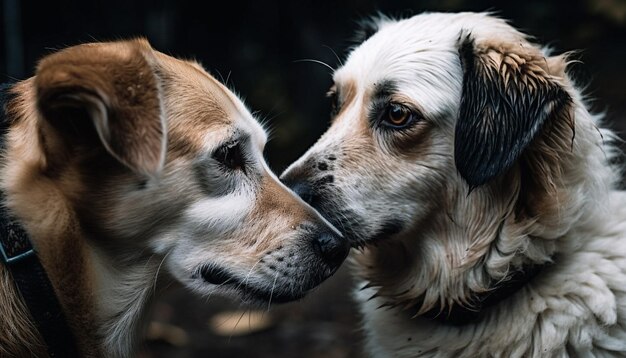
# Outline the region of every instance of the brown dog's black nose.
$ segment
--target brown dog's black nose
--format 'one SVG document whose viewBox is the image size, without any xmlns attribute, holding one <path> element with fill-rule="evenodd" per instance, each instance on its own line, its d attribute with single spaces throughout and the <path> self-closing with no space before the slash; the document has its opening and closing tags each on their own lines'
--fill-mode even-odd
<svg viewBox="0 0 626 358">
<path fill-rule="evenodd" d="M 313 251 L 331 268 L 338 268 L 347 256 L 350 249 L 350 245 L 348 240 L 344 239 L 338 231 L 323 231 L 315 236 L 312 241 Z M 320 210 L 321 198 L 309 180 L 303 178 L 304 173 L 300 171 L 289 171 L 281 176 L 281 181 L 303 200 L 314 208 Z"/>
<path fill-rule="evenodd" d="M 312 244 L 314 252 L 319 255 L 328 266 L 334 268 L 339 267 L 349 253 L 350 246 L 347 240 L 345 240 L 337 235 L 330 232 L 324 232 L 313 239 Z"/>
</svg>

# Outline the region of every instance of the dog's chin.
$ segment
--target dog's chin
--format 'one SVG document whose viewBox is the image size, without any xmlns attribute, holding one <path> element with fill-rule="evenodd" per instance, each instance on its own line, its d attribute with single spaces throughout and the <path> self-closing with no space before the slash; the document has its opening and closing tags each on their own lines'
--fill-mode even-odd
<svg viewBox="0 0 626 358">
<path fill-rule="evenodd" d="M 321 213 L 336 227 L 341 228 L 344 238 L 348 240 L 353 248 L 360 249 L 370 245 L 376 245 L 392 239 L 403 231 L 404 227 L 404 223 L 396 219 L 380 219 L 378 224 L 373 228 L 365 224 L 374 222 L 378 218 L 371 218 L 368 220 L 355 216 L 348 216 L 343 212 L 339 214 L 327 213 Z"/>
<path fill-rule="evenodd" d="M 328 201 L 319 198 L 316 202 L 311 203 L 313 207 L 335 227 L 341 231 L 344 239 L 350 243 L 351 247 L 359 249 L 367 245 L 371 238 L 367 231 L 365 220 L 357 215 L 350 209 L 346 209 L 346 205 Z"/>
<path fill-rule="evenodd" d="M 243 280 L 225 270 L 218 267 L 204 267 L 200 269 L 200 278 L 207 284 L 218 287 L 221 294 L 231 296 L 237 296 L 244 302 L 251 305 L 270 303 L 284 303 L 302 299 L 306 294 L 308 290 L 303 290 L 295 291 L 291 290 L 287 291 L 275 286 L 271 284 L 267 287 L 258 287 Z"/>
</svg>

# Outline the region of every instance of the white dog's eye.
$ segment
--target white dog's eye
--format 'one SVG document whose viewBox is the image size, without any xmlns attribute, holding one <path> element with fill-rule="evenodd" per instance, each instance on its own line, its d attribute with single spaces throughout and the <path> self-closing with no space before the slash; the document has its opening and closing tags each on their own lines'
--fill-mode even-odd
<svg viewBox="0 0 626 358">
<path fill-rule="evenodd" d="M 386 108 L 381 119 L 382 123 L 388 126 L 396 128 L 401 128 L 406 126 L 412 122 L 414 118 L 413 112 L 408 108 L 400 104 L 394 103 L 390 103 Z"/>
<path fill-rule="evenodd" d="M 336 116 L 339 110 L 339 100 L 337 92 L 335 88 L 333 87 L 326 93 L 326 97 L 330 99 L 331 103 L 331 117 L 332 117 Z"/>
</svg>

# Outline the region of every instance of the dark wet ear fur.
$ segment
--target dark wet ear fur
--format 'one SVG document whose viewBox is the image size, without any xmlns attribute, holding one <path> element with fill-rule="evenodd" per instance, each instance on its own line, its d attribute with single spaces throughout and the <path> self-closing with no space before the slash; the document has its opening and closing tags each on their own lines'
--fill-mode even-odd
<svg viewBox="0 0 626 358">
<path fill-rule="evenodd" d="M 35 78 L 35 85 L 37 93 L 37 107 L 41 115 L 41 135 L 45 143 L 46 156 L 49 163 L 61 165 L 72 152 L 66 147 L 75 147 L 77 143 L 90 148 L 103 148 L 120 163 L 138 173 L 153 176 L 161 170 L 164 161 L 166 128 L 162 117 L 158 79 L 152 65 L 154 58 L 149 44 L 144 40 L 132 40 L 124 42 L 88 44 L 71 47 L 46 57 L 39 63 Z"/>
<path fill-rule="evenodd" d="M 460 174 L 472 189 L 488 182 L 509 169 L 542 130 L 544 124 L 560 112 L 565 111 L 571 102 L 571 97 L 547 72 L 545 59 L 538 50 L 524 47 L 518 44 L 477 47 L 471 35 L 463 34 L 459 42 L 459 53 L 464 72 L 462 95 L 459 116 L 455 131 L 455 163 Z"/>
<path fill-rule="evenodd" d="M 352 45 L 352 49 L 358 46 L 367 40 L 372 36 L 379 31 L 382 23 L 390 19 L 386 16 L 379 13 L 379 14 L 372 16 L 367 17 L 357 21 L 358 27 L 355 33 L 350 42 Z"/>
</svg>

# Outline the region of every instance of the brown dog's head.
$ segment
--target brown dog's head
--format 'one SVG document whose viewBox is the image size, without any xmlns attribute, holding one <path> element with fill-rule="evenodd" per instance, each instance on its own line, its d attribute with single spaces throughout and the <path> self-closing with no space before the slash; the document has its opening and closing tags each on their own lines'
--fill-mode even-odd
<svg viewBox="0 0 626 358">
<path fill-rule="evenodd" d="M 262 154 L 267 138 L 264 131 L 239 99 L 195 62 L 179 60 L 154 51 L 145 40 L 77 45 L 46 57 L 39 65 L 34 79 L 17 86 L 15 93 L 32 84 L 34 90 L 25 90 L 12 107 L 18 118 L 37 117 L 36 121 L 16 120 L 9 145 L 5 185 L 11 193 L 11 203 L 18 215 L 32 219 L 29 229 L 34 237 L 48 237 L 69 225 L 81 232 L 104 266 L 123 272 L 125 268 L 156 263 L 155 269 L 167 272 L 192 289 L 202 293 L 220 292 L 255 300 L 278 302 L 299 298 L 334 272 L 350 250 L 339 233 L 310 207 L 279 182 L 268 168 Z M 49 241 L 39 240 L 43 255 L 54 249 Z M 30 100 L 37 104 L 34 114 L 28 104 Z"/>
<path fill-rule="evenodd" d="M 485 14 L 466 13 L 454 14 L 428 13 L 403 20 L 377 19 L 370 37 L 352 50 L 344 64 L 335 71 L 329 96 L 334 101 L 331 127 L 312 148 L 286 170 L 281 179 L 343 231 L 355 246 L 366 246 L 365 255 L 359 255 L 365 278 L 381 288 L 379 294 L 394 302 L 424 302 L 424 310 L 438 303 L 470 303 L 472 294 L 489 289 L 492 282 L 505 278 L 511 270 L 528 262 L 545 262 L 555 250 L 551 241 L 533 240 L 533 234 L 552 239 L 569 230 L 577 219 L 572 214 L 588 203 L 569 194 L 594 187 L 594 177 L 611 176 L 601 153 L 602 140 L 591 117 L 580 104 L 565 73 L 566 59 L 562 56 L 550 57 L 504 21 Z M 581 107 L 580 113 L 574 113 L 575 104 Z M 595 155 L 603 160 L 588 160 Z"/>
</svg>

